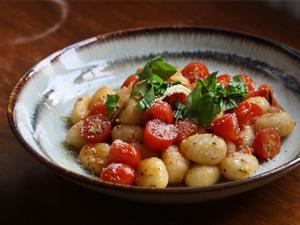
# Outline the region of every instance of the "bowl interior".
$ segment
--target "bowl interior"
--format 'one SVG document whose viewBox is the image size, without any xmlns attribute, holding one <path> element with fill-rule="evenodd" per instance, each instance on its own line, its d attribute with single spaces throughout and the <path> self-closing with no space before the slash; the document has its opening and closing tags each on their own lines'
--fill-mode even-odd
<svg viewBox="0 0 300 225">
<path fill-rule="evenodd" d="M 123 33 L 106 37 L 92 38 L 74 45 L 55 53 L 34 67 L 19 84 L 19 93 L 15 101 L 15 106 L 13 112 L 14 125 L 16 130 L 33 151 L 41 157 L 50 162 L 69 171 L 96 179 L 82 168 L 78 162 L 76 153 L 66 148 L 64 142 L 67 131 L 67 125 L 65 118 L 69 116 L 75 100 L 80 96 L 93 93 L 99 87 L 103 85 L 114 88 L 118 88 L 126 77 L 134 72 L 138 68 L 142 67 L 148 59 L 160 52 L 166 60 L 172 64 L 181 67 L 192 61 L 202 61 L 207 65 L 210 72 L 217 71 L 221 74 L 225 73 L 232 74 L 250 74 L 257 82 L 257 86 L 261 83 L 268 83 L 273 87 L 275 94 L 283 108 L 291 114 L 298 125 L 300 121 L 300 79 L 298 75 L 300 68 L 299 58 L 282 49 L 255 38 L 250 38 L 244 35 L 205 29 L 155 29 L 153 30 Z M 300 129 L 297 124 L 293 133 L 283 141 L 281 153 L 273 159 L 261 165 L 255 175 L 264 173 L 281 166 L 294 159 L 300 153 L 300 144 L 299 137 Z"/>
</svg>

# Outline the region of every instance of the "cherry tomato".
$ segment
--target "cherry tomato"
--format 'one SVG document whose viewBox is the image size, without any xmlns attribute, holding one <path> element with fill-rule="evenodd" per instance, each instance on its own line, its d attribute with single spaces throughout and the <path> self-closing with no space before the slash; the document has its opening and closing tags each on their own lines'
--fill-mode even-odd
<svg viewBox="0 0 300 225">
<path fill-rule="evenodd" d="M 125 164 L 121 163 L 113 163 L 103 169 L 101 174 L 100 177 L 103 181 L 105 181 L 113 183 L 127 185 L 131 185 L 134 183 L 135 179 L 135 172 L 133 168 Z"/>
<path fill-rule="evenodd" d="M 145 127 L 144 134 L 144 144 L 149 150 L 156 151 L 161 151 L 169 147 L 175 140 L 177 136 L 177 130 L 175 126 L 171 124 L 167 124 L 157 119 L 156 119 L 148 121 Z"/>
<path fill-rule="evenodd" d="M 167 102 L 161 101 L 156 101 L 144 114 L 144 121 L 145 125 L 149 120 L 156 119 L 158 119 L 166 123 L 172 123 L 173 121 L 173 112 L 171 107 Z"/>
<path fill-rule="evenodd" d="M 185 66 L 183 70 L 181 71 L 184 77 L 186 77 L 190 82 L 194 82 L 197 79 L 203 80 L 207 77 L 209 76 L 209 72 L 207 68 L 203 63 L 197 62 L 193 62 Z"/>
<path fill-rule="evenodd" d="M 198 126 L 191 121 L 187 119 L 183 120 L 179 120 L 175 122 L 175 127 L 177 128 L 178 134 L 175 140 L 176 143 L 179 143 L 186 138 L 194 134 L 198 131 Z"/>
<path fill-rule="evenodd" d="M 223 87 L 227 89 L 228 87 L 228 85 L 231 79 L 231 76 L 227 74 L 222 74 L 224 75 L 221 75 L 216 78 L 217 82 L 223 86 Z"/>
<path fill-rule="evenodd" d="M 141 152 L 140 147 L 139 149 L 137 145 L 132 145 L 127 143 L 120 140 L 115 140 L 112 144 L 110 150 L 108 160 L 111 163 L 124 163 L 134 168 L 137 168 L 139 163 L 141 160 Z"/>
<path fill-rule="evenodd" d="M 164 98 L 164 101 L 168 102 L 171 106 L 174 106 L 177 101 L 178 101 L 183 104 L 186 104 L 188 100 L 188 97 L 183 93 L 175 93 L 171 95 Z"/>
<path fill-rule="evenodd" d="M 129 86 L 131 82 L 135 82 L 139 80 L 138 76 L 136 75 L 130 75 L 124 82 L 121 87 L 121 88 L 126 87 L 128 87 Z"/>
<path fill-rule="evenodd" d="M 250 76 L 246 75 L 241 75 L 241 79 L 245 84 L 247 88 L 247 92 L 248 92 L 247 96 L 250 96 L 253 91 L 254 91 L 255 83 L 254 81 Z"/>
<path fill-rule="evenodd" d="M 106 108 L 105 105 L 101 104 L 103 103 L 98 102 L 94 104 L 93 105 L 89 111 L 89 112 L 88 116 L 97 114 L 97 115 L 101 114 L 105 116 L 108 116 L 108 113 Z"/>
<path fill-rule="evenodd" d="M 253 141 L 252 145 L 254 149 L 254 154 L 258 156 L 260 158 L 264 160 L 272 159 L 272 158 L 280 152 L 280 147 L 281 141 L 280 136 L 276 131 L 274 128 L 266 128 L 257 132 L 257 133 Z"/>
<path fill-rule="evenodd" d="M 252 103 L 250 103 L 247 101 L 243 101 L 238 105 L 236 109 L 236 113 L 240 127 L 242 127 L 245 125 L 251 125 L 255 123 L 257 117 L 261 116 L 263 113 L 263 111 L 261 107 L 256 104 Z"/>
<path fill-rule="evenodd" d="M 83 124 L 80 131 L 82 137 L 88 142 L 93 143 L 102 142 L 106 140 L 109 137 L 111 129 L 111 124 L 107 117 L 101 114 L 95 114 L 87 117 L 83 120 Z"/>
<path fill-rule="evenodd" d="M 235 142 L 234 141 L 239 139 L 239 134 L 240 130 L 236 114 L 232 113 L 234 114 L 226 114 L 223 116 L 213 121 L 211 128 L 213 133 L 229 141 Z"/>
</svg>

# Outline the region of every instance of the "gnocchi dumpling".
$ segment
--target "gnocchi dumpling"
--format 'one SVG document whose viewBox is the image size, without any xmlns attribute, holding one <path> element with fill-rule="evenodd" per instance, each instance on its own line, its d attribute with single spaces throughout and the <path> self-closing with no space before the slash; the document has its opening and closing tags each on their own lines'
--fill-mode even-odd
<svg viewBox="0 0 300 225">
<path fill-rule="evenodd" d="M 91 105 L 93 105 L 98 102 L 104 104 L 105 104 L 107 95 L 114 95 L 117 93 L 111 89 L 107 87 L 103 86 L 104 87 L 100 87 L 94 94 L 91 101 Z"/>
<path fill-rule="evenodd" d="M 89 96 L 83 96 L 78 98 L 73 107 L 71 114 L 71 118 L 70 118 L 72 123 L 74 124 L 83 119 L 88 115 L 90 102 L 91 101 L 91 97 Z"/>
<path fill-rule="evenodd" d="M 124 109 L 120 112 L 119 119 L 119 120 L 121 124 L 130 125 L 138 125 L 142 124 L 143 120 L 143 112 L 138 109 L 137 106 L 137 100 L 133 98 L 130 98 L 128 101 L 127 105 L 125 105 Z"/>
<path fill-rule="evenodd" d="M 121 140 L 128 143 L 142 143 L 143 141 L 144 134 L 144 130 L 141 126 L 129 125 L 122 125 L 122 124 L 114 127 L 111 132 L 112 140 L 120 139 Z"/>
<path fill-rule="evenodd" d="M 237 152 L 230 155 L 223 160 L 220 164 L 220 170 L 223 176 L 229 180 L 237 180 L 244 179 L 252 175 L 257 169 L 259 165 L 257 158 L 251 154 Z"/>
<path fill-rule="evenodd" d="M 218 166 L 210 165 L 196 165 L 189 170 L 185 178 L 185 182 L 187 186 L 194 187 L 199 186 L 197 187 L 205 186 L 209 186 L 214 184 L 217 183 L 221 176 Z"/>
<path fill-rule="evenodd" d="M 77 149 L 81 149 L 84 145 L 86 142 L 82 136 L 81 135 L 80 130 L 82 126 L 82 121 L 79 121 L 71 127 L 68 131 L 66 138 L 66 143 L 72 146 Z"/>
<path fill-rule="evenodd" d="M 180 152 L 177 146 L 173 145 L 172 145 L 165 149 L 162 153 L 162 159 L 165 165 L 168 172 L 169 180 L 169 184 L 177 184 L 182 182 L 189 168 L 189 164 L 190 164 L 189 160 L 184 157 L 183 156 Z"/>
<path fill-rule="evenodd" d="M 156 157 L 152 157 L 141 161 L 138 168 L 137 172 L 136 181 L 136 185 L 144 187 L 163 188 L 167 187 L 168 183 L 168 173 L 165 165 L 161 159 Z"/>
<path fill-rule="evenodd" d="M 196 163 L 208 165 L 215 165 L 222 161 L 225 157 L 226 156 L 227 148 L 225 141 L 221 138 L 213 134 L 206 133 L 204 134 L 196 134 L 189 137 L 182 141 L 180 145 L 180 150 L 186 158 Z"/>
<path fill-rule="evenodd" d="M 272 113 L 268 113 L 264 114 L 256 120 L 255 127 L 256 132 L 264 128 L 274 128 L 282 138 L 289 135 L 292 131 L 295 125 L 295 123 L 289 113 L 285 112 L 274 112 Z"/>
<path fill-rule="evenodd" d="M 110 149 L 110 145 L 105 143 L 98 143 L 96 144 L 86 144 L 81 150 L 79 155 L 79 159 L 82 165 L 89 171 L 97 175 L 101 173 L 102 169 L 107 165 L 108 157 Z"/>
</svg>

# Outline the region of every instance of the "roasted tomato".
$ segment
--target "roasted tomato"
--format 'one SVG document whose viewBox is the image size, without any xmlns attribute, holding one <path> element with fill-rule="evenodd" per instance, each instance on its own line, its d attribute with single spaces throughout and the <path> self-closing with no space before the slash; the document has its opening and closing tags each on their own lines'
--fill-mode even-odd
<svg viewBox="0 0 300 225">
<path fill-rule="evenodd" d="M 254 91 L 255 83 L 254 81 L 250 76 L 246 75 L 241 75 L 241 79 L 245 84 L 247 88 L 247 92 L 248 92 L 247 96 L 250 96 L 253 91 Z"/>
<path fill-rule="evenodd" d="M 276 131 L 274 128 L 266 128 L 257 132 L 257 133 L 253 141 L 252 145 L 254 149 L 254 154 L 258 156 L 260 158 L 264 160 L 272 159 L 272 158 L 280 152 L 280 147 L 281 141 L 280 136 Z"/>
<path fill-rule="evenodd" d="M 121 87 L 121 88 L 126 87 L 128 87 L 129 86 L 131 82 L 135 82 L 139 80 L 138 76 L 136 75 L 130 75 L 124 82 Z"/>
<path fill-rule="evenodd" d="M 95 114 L 87 117 L 83 120 L 83 123 L 80 131 L 81 135 L 87 142 L 92 143 L 103 142 L 109 137 L 111 129 L 111 124 L 107 117 L 101 114 Z"/>
<path fill-rule="evenodd" d="M 177 128 L 178 134 L 175 140 L 176 143 L 179 143 L 186 138 L 198 132 L 198 126 L 191 121 L 187 119 L 184 120 L 179 120 L 175 122 L 175 127 Z"/>
<path fill-rule="evenodd" d="M 183 93 L 175 93 L 171 95 L 164 98 L 164 101 L 168 102 L 171 106 L 174 106 L 177 101 L 178 101 L 183 104 L 186 104 L 188 100 L 188 97 Z"/>
<path fill-rule="evenodd" d="M 145 127 L 144 134 L 144 144 L 149 150 L 156 151 L 161 151 L 169 147 L 175 140 L 177 136 L 177 130 L 175 126 L 171 124 L 164 123 L 164 122 L 157 119 L 156 119 L 148 121 Z"/>
<path fill-rule="evenodd" d="M 103 181 L 105 181 L 113 183 L 127 185 L 131 185 L 134 183 L 135 179 L 135 172 L 133 168 L 125 164 L 121 163 L 113 163 L 103 169 L 101 174 L 100 177 Z"/>
<path fill-rule="evenodd" d="M 240 130 L 236 114 L 232 113 L 234 114 L 226 114 L 223 116 L 215 120 L 214 121 L 211 126 L 212 132 L 217 135 L 225 139 L 226 140 L 234 142 L 238 140 L 239 140 L 239 136 Z"/>
<path fill-rule="evenodd" d="M 138 165 L 141 160 L 141 152 L 140 147 L 139 149 L 137 145 L 132 145 L 127 143 L 120 140 L 115 140 L 112 144 L 110 150 L 108 160 L 111 163 L 124 163 L 136 169 Z"/>
<path fill-rule="evenodd" d="M 105 116 L 108 116 L 108 113 L 106 108 L 105 105 L 101 104 L 103 103 L 98 102 L 94 104 L 89 111 L 89 112 L 88 116 L 93 115 L 97 114 L 95 115 L 97 115 L 101 114 Z"/>
<path fill-rule="evenodd" d="M 209 72 L 207 68 L 203 63 L 197 62 L 193 62 L 185 66 L 183 70 L 181 71 L 184 77 L 185 77 L 192 83 L 193 81 L 194 83 L 196 79 L 204 80 L 205 78 L 209 76 Z"/>
<path fill-rule="evenodd" d="M 161 101 L 156 101 L 144 114 L 144 121 L 145 125 L 149 120 L 156 119 L 158 119 L 166 123 L 172 123 L 173 121 L 173 111 L 171 107 L 167 102 Z"/>
<path fill-rule="evenodd" d="M 224 88 L 228 88 L 228 85 L 231 79 L 231 76 L 227 74 L 222 74 L 224 75 L 221 75 L 216 78 L 217 82 L 223 86 Z"/>
<path fill-rule="evenodd" d="M 246 125 L 251 125 L 255 123 L 257 117 L 261 116 L 263 113 L 263 109 L 259 106 L 256 104 L 250 103 L 246 101 L 242 102 L 236 107 L 238 108 L 235 109 L 239 124 L 241 128 Z"/>
</svg>

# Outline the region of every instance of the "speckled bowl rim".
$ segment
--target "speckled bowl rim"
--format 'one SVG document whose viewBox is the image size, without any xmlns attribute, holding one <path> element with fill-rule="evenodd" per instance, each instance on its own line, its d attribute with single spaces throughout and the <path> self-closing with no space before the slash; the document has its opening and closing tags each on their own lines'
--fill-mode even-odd
<svg viewBox="0 0 300 225">
<path fill-rule="evenodd" d="M 13 132 L 19 141 L 31 155 L 42 163 L 55 171 L 72 179 L 85 183 L 105 188 L 110 188 L 116 190 L 145 192 L 158 193 L 164 193 L 209 192 L 231 187 L 241 186 L 271 177 L 277 174 L 286 172 L 294 168 L 300 164 L 300 159 L 299 155 L 292 160 L 274 169 L 246 179 L 237 181 L 229 181 L 224 183 L 220 183 L 206 187 L 170 187 L 163 189 L 149 188 L 134 186 L 118 185 L 101 181 L 79 174 L 55 164 L 50 160 L 39 155 L 35 151 L 26 141 L 22 136 L 14 119 L 14 113 L 15 105 L 20 93 L 30 78 L 36 74 L 39 70 L 58 59 L 63 53 L 71 49 L 79 49 L 96 43 L 114 40 L 138 34 L 154 34 L 162 32 L 204 32 L 218 34 L 245 39 L 268 46 L 284 53 L 300 62 L 300 52 L 281 43 L 247 33 L 226 29 L 222 29 L 211 27 L 187 26 L 160 26 L 158 27 L 142 27 L 118 31 L 104 34 L 81 41 L 57 51 L 44 59 L 27 71 L 21 78 L 13 89 L 9 97 L 9 100 L 7 112 L 8 121 Z"/>
</svg>

